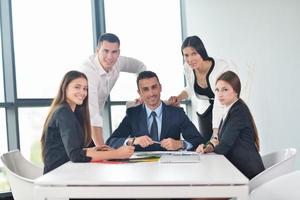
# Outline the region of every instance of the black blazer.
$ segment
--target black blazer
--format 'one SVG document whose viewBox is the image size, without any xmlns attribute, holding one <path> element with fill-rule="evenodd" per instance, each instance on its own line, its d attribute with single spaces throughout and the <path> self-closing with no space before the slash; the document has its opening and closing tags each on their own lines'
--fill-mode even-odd
<svg viewBox="0 0 300 200">
<path fill-rule="evenodd" d="M 222 154 L 234 165 L 246 176 L 250 179 L 252 178 L 264 170 L 264 166 L 260 155 L 256 149 L 255 145 L 254 130 L 249 109 L 241 99 L 240 99 L 232 105 L 224 122 L 219 133 L 219 137 L 220 143 L 215 148 L 215 153 Z"/>
<path fill-rule="evenodd" d="M 88 162 L 92 159 L 86 156 L 86 151 L 82 149 L 86 146 L 84 146 L 84 137 L 82 125 L 82 116 L 79 108 L 74 113 L 71 109 L 68 104 L 62 104 L 55 110 L 49 122 L 49 124 L 46 130 L 45 145 L 44 154 L 45 152 L 44 169 L 44 173 L 46 173 L 71 160 L 71 161 L 76 162 Z"/>
<path fill-rule="evenodd" d="M 189 119 L 182 108 L 167 105 L 162 102 L 162 124 L 161 131 L 160 140 L 167 138 L 172 138 L 176 140 L 180 139 L 181 134 L 185 140 L 193 145 L 192 149 L 194 149 L 200 144 L 204 142 L 204 140 L 194 125 Z M 126 115 L 122 121 L 119 126 L 108 139 L 106 143 L 110 146 L 117 148 L 123 145 L 125 141 L 128 137 L 137 137 L 145 135 L 150 135 L 147 126 L 147 116 L 146 111 L 144 105 L 138 105 L 140 106 L 130 108 L 126 110 Z M 153 145 L 143 148 L 137 145 L 135 149 L 137 151 L 162 151 L 167 150 L 154 143 Z"/>
</svg>

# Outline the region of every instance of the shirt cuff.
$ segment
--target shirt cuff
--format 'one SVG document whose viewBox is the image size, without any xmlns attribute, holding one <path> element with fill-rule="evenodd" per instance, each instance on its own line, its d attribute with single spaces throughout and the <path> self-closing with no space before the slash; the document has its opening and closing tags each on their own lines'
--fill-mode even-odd
<svg viewBox="0 0 300 200">
<path fill-rule="evenodd" d="M 127 138 L 124 142 L 123 144 L 124 146 L 128 146 L 127 143 L 130 138 Z"/>
<path fill-rule="evenodd" d="M 189 150 L 193 148 L 193 145 L 190 143 L 184 140 L 183 142 L 186 144 L 186 148 L 182 150 Z"/>
</svg>

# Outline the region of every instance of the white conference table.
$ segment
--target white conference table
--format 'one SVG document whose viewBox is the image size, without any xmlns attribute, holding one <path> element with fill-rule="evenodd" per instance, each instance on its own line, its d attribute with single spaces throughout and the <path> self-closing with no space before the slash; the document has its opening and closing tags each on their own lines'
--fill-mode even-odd
<svg viewBox="0 0 300 200">
<path fill-rule="evenodd" d="M 235 197 L 240 200 L 244 200 L 248 199 L 248 179 L 227 160 L 224 156 L 213 154 L 211 155 L 201 155 L 201 161 L 198 163 L 162 163 L 158 162 L 136 163 L 117 164 L 97 163 L 75 163 L 69 162 L 42 176 L 35 180 L 34 185 L 34 194 L 36 200 L 67 198 L 114 198 L 118 199 L 127 198 L 186 198 L 209 197 Z"/>
</svg>

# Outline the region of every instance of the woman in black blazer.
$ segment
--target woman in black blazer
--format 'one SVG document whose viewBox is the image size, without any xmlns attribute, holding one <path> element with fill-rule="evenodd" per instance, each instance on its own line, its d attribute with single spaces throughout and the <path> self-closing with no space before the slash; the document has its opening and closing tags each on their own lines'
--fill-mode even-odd
<svg viewBox="0 0 300 200">
<path fill-rule="evenodd" d="M 213 138 L 205 145 L 203 144 L 199 145 L 196 151 L 201 153 L 214 152 L 218 154 L 222 154 L 246 176 L 251 179 L 265 169 L 259 152 L 259 139 L 256 126 L 254 120 L 248 107 L 243 100 L 239 98 L 241 89 L 241 85 L 238 75 L 231 71 L 227 71 L 220 75 L 216 82 L 216 93 L 220 103 L 226 107 L 224 115 L 220 125 L 218 137 Z"/>
<path fill-rule="evenodd" d="M 87 77 L 83 73 L 76 71 L 71 71 L 66 73 L 61 83 L 57 96 L 53 101 L 48 115 L 44 124 L 42 138 L 41 137 L 42 155 L 44 163 L 44 174 L 71 160 L 73 162 L 86 162 L 110 159 L 124 158 L 128 158 L 134 153 L 134 147 L 130 146 L 124 146 L 114 150 L 107 146 L 97 147 L 90 147 L 92 143 L 90 119 L 88 105 L 88 86 Z"/>
</svg>

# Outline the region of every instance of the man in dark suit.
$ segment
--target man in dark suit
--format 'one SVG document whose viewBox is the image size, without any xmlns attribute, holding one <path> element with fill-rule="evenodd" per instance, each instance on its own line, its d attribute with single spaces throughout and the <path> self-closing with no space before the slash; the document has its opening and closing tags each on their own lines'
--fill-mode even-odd
<svg viewBox="0 0 300 200">
<path fill-rule="evenodd" d="M 161 85 L 157 76 L 154 72 L 149 71 L 145 71 L 140 73 L 137 79 L 138 92 L 141 98 L 144 103 L 138 106 L 127 109 L 126 115 L 118 127 L 108 139 L 106 143 L 110 146 L 116 148 L 125 145 L 134 145 L 136 151 L 153 151 L 176 150 L 194 150 L 199 144 L 204 143 L 204 140 L 196 128 L 187 116 L 182 108 L 167 105 L 161 101 L 160 97 L 161 89 Z M 183 141 L 181 138 L 182 135 Z"/>
</svg>

